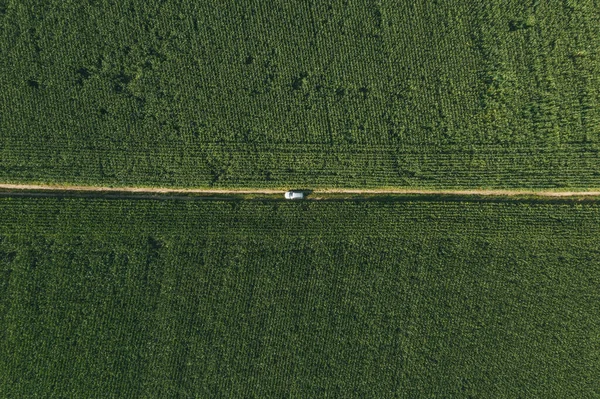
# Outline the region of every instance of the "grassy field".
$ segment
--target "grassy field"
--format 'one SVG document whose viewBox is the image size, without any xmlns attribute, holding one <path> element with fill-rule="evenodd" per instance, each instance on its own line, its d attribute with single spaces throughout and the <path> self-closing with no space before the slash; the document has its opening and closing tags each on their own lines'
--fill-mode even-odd
<svg viewBox="0 0 600 399">
<path fill-rule="evenodd" d="M 400 202 L 339 202 L 181 201 L 0 198 L 0 397 L 67 397 L 90 398 L 123 397 L 379 397 L 507 397 L 580 398 L 600 396 L 600 293 L 600 205 L 594 204 L 497 203 L 416 201 Z"/>
<path fill-rule="evenodd" d="M 33 181 L 103 184 L 183 186 L 343 186 L 498 187 L 600 187 L 600 133 L 599 81 L 600 9 L 593 0 L 548 2 L 511 0 L 475 2 L 464 0 L 398 0 L 266 1 L 120 0 L 0 0 L 0 180 L 12 182 Z"/>
</svg>

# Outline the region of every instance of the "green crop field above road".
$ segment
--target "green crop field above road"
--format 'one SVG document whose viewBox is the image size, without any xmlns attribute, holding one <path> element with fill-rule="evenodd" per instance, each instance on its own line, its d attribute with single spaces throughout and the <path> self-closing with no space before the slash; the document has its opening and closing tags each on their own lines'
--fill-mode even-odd
<svg viewBox="0 0 600 399">
<path fill-rule="evenodd" d="M 376 397 L 498 397 L 579 398 L 600 396 L 600 347 L 600 204 L 553 204 L 516 202 L 341 202 L 177 201 L 28 198 L 0 198 L 0 398 L 52 397 L 97 398 L 118 397 L 172 398 L 179 397 Z"/>
<path fill-rule="evenodd" d="M 507 188 L 600 187 L 600 9 L 595 1 L 449 0 L 284 0 L 197 1 L 193 0 L 0 0 L 0 180 L 7 182 L 54 182 L 70 184 L 250 187 L 364 187 L 387 186 L 450 188 L 494 187 Z"/>
</svg>

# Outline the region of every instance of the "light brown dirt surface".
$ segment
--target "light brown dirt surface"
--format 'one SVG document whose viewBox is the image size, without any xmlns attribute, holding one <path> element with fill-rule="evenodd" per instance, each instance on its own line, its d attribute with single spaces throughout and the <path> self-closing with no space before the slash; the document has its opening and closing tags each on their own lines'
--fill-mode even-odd
<svg viewBox="0 0 600 399">
<path fill-rule="evenodd" d="M 600 196 L 600 191 L 560 191 L 542 190 L 538 191 L 534 190 L 514 190 L 492 189 L 470 189 L 464 190 L 442 189 L 438 190 L 426 189 L 405 189 L 383 188 L 381 189 L 331 189 L 315 190 L 315 193 L 324 193 L 371 194 L 409 194 L 432 195 L 476 196 L 530 196 L 553 197 L 570 197 L 593 196 Z"/>
<path fill-rule="evenodd" d="M 90 186 L 68 185 L 53 185 L 31 184 L 0 184 L 0 190 L 31 191 L 63 191 L 86 192 L 105 192 L 151 194 L 245 194 L 283 194 L 285 190 L 265 189 L 258 188 L 238 189 L 184 188 L 143 187 L 125 187 Z"/>
<path fill-rule="evenodd" d="M 514 190 L 490 189 L 445 190 L 401 188 L 355 189 L 347 188 L 322 188 L 311 191 L 313 195 L 324 194 L 376 195 L 392 195 L 396 194 L 427 195 L 479 196 L 497 196 L 502 197 L 525 196 L 550 197 L 600 197 L 600 190 L 588 191 Z M 209 195 L 220 194 L 263 194 L 267 195 L 282 194 L 286 191 L 282 189 L 251 188 L 239 189 L 205 188 L 177 188 L 155 187 L 120 187 L 37 184 L 7 184 L 0 184 L 0 190 L 11 191 L 29 191 L 44 192 L 48 191 L 87 192 L 154 194 L 205 194 Z"/>
</svg>

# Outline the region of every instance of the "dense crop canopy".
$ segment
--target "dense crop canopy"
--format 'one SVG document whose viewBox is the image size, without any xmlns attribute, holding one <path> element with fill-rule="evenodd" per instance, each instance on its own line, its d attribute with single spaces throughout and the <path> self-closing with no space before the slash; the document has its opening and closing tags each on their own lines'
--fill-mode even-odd
<svg viewBox="0 0 600 399">
<path fill-rule="evenodd" d="M 0 199 L 0 345 L 0 396 L 8 398 L 45 397 L 105 398 L 110 397 L 378 397 L 593 397 L 598 395 L 600 318 L 598 286 L 600 282 L 600 207 L 596 205 L 438 202 L 314 202 L 310 203 L 43 199 Z"/>
<path fill-rule="evenodd" d="M 542 2 L 538 1 L 402 0 L 265 1 L 127 0 L 0 0 L 0 179 L 7 181 L 33 181 L 182 186 L 375 186 L 386 185 L 442 187 L 600 187 L 599 161 L 600 9 L 591 1 Z"/>
</svg>

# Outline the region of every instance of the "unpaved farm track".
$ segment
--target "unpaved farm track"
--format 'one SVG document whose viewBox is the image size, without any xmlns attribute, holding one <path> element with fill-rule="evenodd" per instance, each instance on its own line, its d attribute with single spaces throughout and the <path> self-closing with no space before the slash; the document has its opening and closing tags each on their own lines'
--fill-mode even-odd
<svg viewBox="0 0 600 399">
<path fill-rule="evenodd" d="M 318 195 L 341 195 L 346 194 L 354 196 L 401 195 L 440 195 L 474 197 L 488 196 L 495 197 L 520 197 L 524 196 L 554 198 L 600 197 L 600 190 L 586 191 L 518 190 L 486 189 L 468 189 L 464 190 L 454 189 L 439 189 L 387 188 L 365 189 L 335 188 L 323 188 L 319 189 L 309 190 L 313 199 L 326 199 Z M 225 195 L 247 194 L 252 195 L 273 195 L 282 194 L 286 191 L 282 189 L 248 188 L 242 189 L 202 188 L 134 187 L 113 187 L 69 185 L 21 184 L 0 184 L 0 190 L 11 192 L 55 192 L 116 193 L 146 195 L 170 194 Z"/>
</svg>

